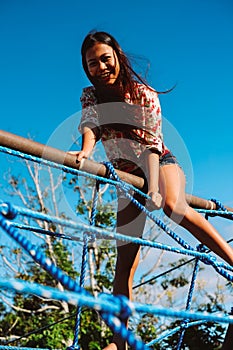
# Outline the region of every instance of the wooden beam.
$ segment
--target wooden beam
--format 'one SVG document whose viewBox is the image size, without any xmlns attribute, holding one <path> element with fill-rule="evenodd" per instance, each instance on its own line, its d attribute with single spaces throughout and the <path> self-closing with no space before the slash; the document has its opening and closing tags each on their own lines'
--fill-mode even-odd
<svg viewBox="0 0 233 350">
<path fill-rule="evenodd" d="M 85 172 L 103 177 L 106 177 L 107 170 L 105 165 L 87 159 L 83 159 L 81 162 L 77 162 L 76 156 L 55 148 L 37 142 L 14 134 L 1 130 L 0 131 L 0 145 L 20 152 L 40 158 L 44 159 L 76 169 L 81 170 Z M 216 209 L 216 205 L 214 202 L 198 197 L 186 193 L 186 199 L 190 206 L 200 209 Z M 144 183 L 144 179 L 140 177 L 121 171 L 116 169 L 117 175 L 124 181 L 142 190 Z M 233 212 L 233 208 L 226 207 L 226 209 Z"/>
</svg>

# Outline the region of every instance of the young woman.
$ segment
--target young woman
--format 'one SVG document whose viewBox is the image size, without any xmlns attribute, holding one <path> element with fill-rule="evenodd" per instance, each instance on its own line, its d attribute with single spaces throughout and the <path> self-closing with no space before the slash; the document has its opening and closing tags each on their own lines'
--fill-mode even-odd
<svg viewBox="0 0 233 350">
<path fill-rule="evenodd" d="M 201 242 L 227 262 L 233 266 L 233 250 L 209 222 L 187 204 L 185 197 L 185 176 L 175 157 L 164 144 L 161 128 L 161 110 L 157 92 L 145 83 L 133 69 L 126 55 L 115 39 L 109 34 L 105 32 L 96 32 L 87 35 L 83 42 L 81 51 L 83 68 L 92 85 L 83 89 L 81 100 L 83 110 L 80 128 L 83 136 L 82 151 L 76 152 L 77 160 L 88 158 L 98 140 L 102 140 L 109 160 L 113 163 L 114 167 L 145 178 L 145 191 L 149 194 L 156 208 L 163 208 L 166 215 L 189 231 Z M 118 241 L 116 269 L 113 290 L 114 295 L 123 294 L 132 300 L 132 286 L 134 274 L 139 261 L 140 247 L 134 244 L 122 244 Z M 142 236 L 146 218 L 133 204 L 119 196 L 118 201 L 117 226 L 117 232 L 138 236 Z M 124 350 L 127 345 L 114 334 L 112 342 L 104 350 Z M 141 203 L 145 204 L 141 198 L 137 198 Z"/>
</svg>

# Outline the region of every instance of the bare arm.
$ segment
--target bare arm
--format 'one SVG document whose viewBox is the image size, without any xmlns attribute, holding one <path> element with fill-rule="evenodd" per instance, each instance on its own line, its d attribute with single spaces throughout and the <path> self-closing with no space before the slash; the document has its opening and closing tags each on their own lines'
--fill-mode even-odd
<svg viewBox="0 0 233 350">
<path fill-rule="evenodd" d="M 159 193 L 159 155 L 156 153 L 152 153 L 150 152 L 147 156 L 148 176 L 149 176 L 148 181 L 148 195 L 150 195 L 153 203 L 158 210 L 161 206 L 162 202 L 162 198 L 160 194 Z"/>
<path fill-rule="evenodd" d="M 96 137 L 92 129 L 86 126 L 85 125 L 83 129 L 82 142 L 82 150 L 80 151 L 74 151 L 68 152 L 77 156 L 77 160 L 80 161 L 84 158 L 88 158 L 94 147 L 96 142 Z"/>
</svg>

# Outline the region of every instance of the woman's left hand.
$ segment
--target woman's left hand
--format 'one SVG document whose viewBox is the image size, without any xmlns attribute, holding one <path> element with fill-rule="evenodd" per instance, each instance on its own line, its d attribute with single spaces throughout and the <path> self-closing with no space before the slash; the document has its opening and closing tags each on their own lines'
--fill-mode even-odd
<svg viewBox="0 0 233 350">
<path fill-rule="evenodd" d="M 157 210 L 161 209 L 162 205 L 162 197 L 159 192 L 149 191 L 148 194 L 151 198 L 152 199 L 147 200 L 146 207 L 149 211 Z"/>
</svg>

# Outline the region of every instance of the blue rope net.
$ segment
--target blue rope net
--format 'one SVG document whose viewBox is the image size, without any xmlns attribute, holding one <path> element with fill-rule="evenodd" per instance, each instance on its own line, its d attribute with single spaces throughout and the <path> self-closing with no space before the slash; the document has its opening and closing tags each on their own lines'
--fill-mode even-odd
<svg viewBox="0 0 233 350">
<path fill-rule="evenodd" d="M 191 305 L 200 262 L 212 266 L 218 274 L 222 276 L 229 282 L 233 282 L 233 267 L 223 262 L 218 262 L 215 257 L 208 253 L 204 245 L 198 245 L 196 249 L 191 246 L 174 232 L 151 212 L 137 201 L 131 194 L 131 190 L 137 191 L 142 196 L 149 198 L 144 193 L 119 179 L 111 163 L 104 163 L 108 170 L 109 178 L 104 178 L 93 175 L 7 148 L 0 146 L 0 151 L 12 155 L 52 167 L 74 175 L 87 176 L 96 180 L 96 186 L 91 215 L 90 225 L 76 221 L 68 220 L 42 213 L 1 201 L 0 206 L 0 226 L 14 241 L 26 251 L 28 255 L 56 280 L 62 284 L 66 290 L 62 292 L 57 289 L 14 279 L 0 279 L 0 288 L 16 291 L 20 293 L 30 293 L 37 296 L 56 299 L 77 306 L 77 310 L 73 343 L 68 350 L 80 349 L 78 342 L 80 323 L 80 317 L 83 305 L 98 311 L 103 319 L 113 332 L 118 334 L 136 350 L 147 349 L 175 333 L 180 332 L 177 350 L 181 349 L 183 338 L 187 328 L 207 322 L 215 322 L 233 324 L 233 316 L 224 313 L 212 314 L 191 311 Z M 131 302 L 124 296 L 114 296 L 102 293 L 95 297 L 84 289 L 84 283 L 87 267 L 88 243 L 97 238 L 110 238 L 149 247 L 189 256 L 195 260 L 195 264 L 184 311 L 167 309 L 145 304 Z M 101 183 L 109 183 L 117 188 L 155 223 L 159 227 L 175 241 L 181 247 L 175 247 L 157 242 L 125 235 L 95 226 L 97 207 L 98 191 Z M 45 234 L 51 234 L 50 231 L 22 224 L 16 221 L 18 215 L 41 220 L 51 223 L 74 229 L 83 234 L 79 237 L 62 233 L 52 233 L 58 237 L 83 242 L 83 249 L 80 280 L 79 284 L 60 269 L 36 246 L 20 233 L 19 229 L 33 230 Z M 172 330 L 166 331 L 157 338 L 145 345 L 134 333 L 127 329 L 122 321 L 136 313 L 147 313 L 159 316 L 178 318 L 183 320 L 180 325 Z M 228 211 L 219 201 L 215 201 L 218 210 L 206 210 L 198 209 L 200 213 L 205 213 L 206 217 L 218 215 L 233 220 L 233 213 Z M 0 345 L 0 349 L 19 349 L 15 347 Z"/>
</svg>

